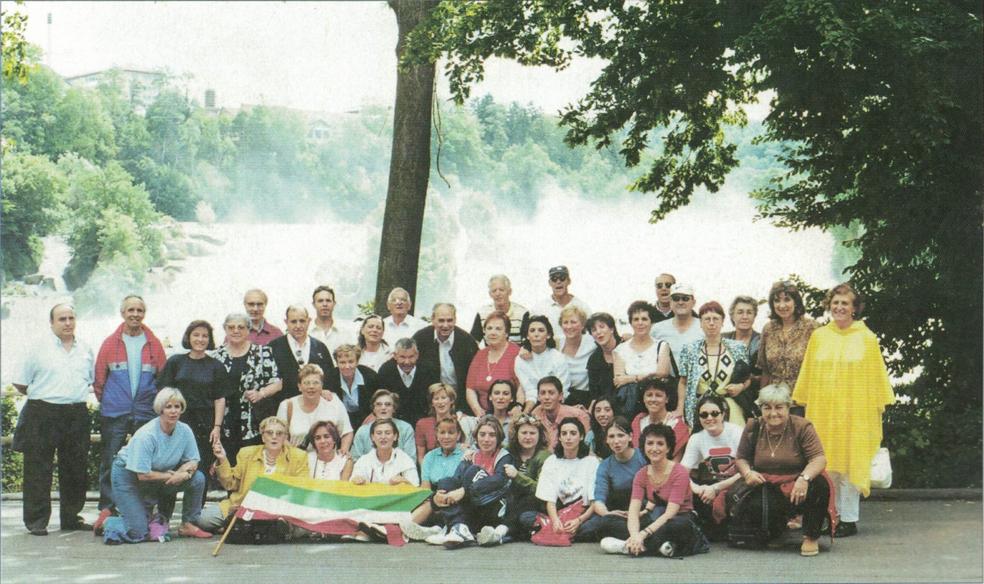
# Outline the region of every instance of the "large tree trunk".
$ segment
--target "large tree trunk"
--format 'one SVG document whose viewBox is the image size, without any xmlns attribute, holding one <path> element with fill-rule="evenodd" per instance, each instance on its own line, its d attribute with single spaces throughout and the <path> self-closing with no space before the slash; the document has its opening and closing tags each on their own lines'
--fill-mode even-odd
<svg viewBox="0 0 984 584">
<path fill-rule="evenodd" d="M 430 167 L 430 134 L 435 64 L 428 64 L 398 70 L 394 117 L 393 139 L 386 205 L 380 247 L 375 300 L 376 313 L 384 313 L 388 292 L 395 287 L 404 287 L 415 301 L 420 245 Z M 389 5 L 395 12 L 399 30 L 399 37 L 396 49 L 398 58 L 402 53 L 408 34 L 423 20 L 437 3 L 431 0 L 389 0 Z"/>
</svg>

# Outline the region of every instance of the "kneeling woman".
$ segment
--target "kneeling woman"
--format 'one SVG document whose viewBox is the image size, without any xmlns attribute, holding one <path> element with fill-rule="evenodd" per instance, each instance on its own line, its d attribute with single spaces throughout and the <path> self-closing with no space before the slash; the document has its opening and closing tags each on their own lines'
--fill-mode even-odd
<svg viewBox="0 0 984 584">
<path fill-rule="evenodd" d="M 687 556 L 708 551 L 708 544 L 694 518 L 689 475 L 686 468 L 672 460 L 676 436 L 672 429 L 662 424 L 646 426 L 642 433 L 641 442 L 649 464 L 638 472 L 633 481 L 631 500 L 628 513 L 628 530 L 631 536 L 626 540 L 605 537 L 601 542 L 602 549 L 607 553 L 618 553 L 636 555 Z"/>
<path fill-rule="evenodd" d="M 437 490 L 433 497 L 433 504 L 436 512 L 445 526 L 445 532 L 426 538 L 427 543 L 453 548 L 476 543 L 473 531 L 480 531 L 480 544 L 499 542 L 506 531 L 504 524 L 505 503 L 510 481 L 504 468 L 513 461 L 508 451 L 502 448 L 504 433 L 501 426 L 494 416 L 487 414 L 479 419 L 474 436 L 474 443 L 477 449 L 471 461 L 464 460 L 458 466 L 453 476 L 439 480 L 436 484 Z"/>
<path fill-rule="evenodd" d="M 289 444 L 289 432 L 286 420 L 271 416 L 264 419 L 259 426 L 262 445 L 248 446 L 239 451 L 236 466 L 231 466 L 225 450 L 220 442 L 213 444 L 213 452 L 217 460 L 216 472 L 221 486 L 229 491 L 229 497 L 216 506 L 208 507 L 202 515 L 199 525 L 206 530 L 214 532 L 220 530 L 228 517 L 238 508 L 256 479 L 261 476 L 277 473 L 288 476 L 305 477 L 309 476 L 308 453 Z"/>
<path fill-rule="evenodd" d="M 177 389 L 163 388 L 157 394 L 153 406 L 159 417 L 148 422 L 136 431 L 128 444 L 116 455 L 111 471 L 112 488 L 114 504 L 121 515 L 126 529 L 125 540 L 133 544 L 148 540 L 148 508 L 157 505 L 160 514 L 169 520 L 174 506 L 174 495 L 180 491 L 184 493 L 182 524 L 178 533 L 183 536 L 209 538 L 210 534 L 204 532 L 195 525 L 200 516 L 206 477 L 197 469 L 200 458 L 194 434 L 190 427 L 178 420 L 186 407 L 185 399 Z"/>
</svg>

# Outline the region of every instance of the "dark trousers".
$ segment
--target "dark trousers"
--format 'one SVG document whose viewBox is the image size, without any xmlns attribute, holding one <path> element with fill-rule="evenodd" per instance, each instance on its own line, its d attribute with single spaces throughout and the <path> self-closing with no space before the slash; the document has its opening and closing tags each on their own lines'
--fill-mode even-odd
<svg viewBox="0 0 984 584">
<path fill-rule="evenodd" d="M 89 433 L 89 415 L 85 404 L 53 404 L 40 400 L 28 400 L 21 412 L 15 433 L 13 450 L 23 452 L 24 471 L 23 478 L 23 520 L 28 529 L 46 528 L 50 520 L 51 510 L 50 496 L 54 466 L 54 458 L 57 452 L 59 479 L 60 505 L 60 521 L 62 526 L 74 525 L 82 521 L 78 514 L 85 504 L 87 481 L 87 458 L 90 440 Z"/>
<path fill-rule="evenodd" d="M 828 516 L 827 508 L 830 494 L 829 485 L 823 476 L 819 476 L 810 481 L 805 499 L 798 505 L 793 505 L 785 495 L 779 497 L 785 509 L 785 516 L 790 517 L 803 514 L 803 534 L 812 539 L 816 539 L 820 536 L 824 520 Z"/>
<path fill-rule="evenodd" d="M 111 473 L 114 458 L 125 443 L 127 435 L 131 435 L 148 420 L 136 420 L 131 416 L 125 415 L 113 418 L 101 417 L 101 455 L 99 475 L 100 494 L 98 508 L 102 510 L 111 507 L 113 503 Z"/>
</svg>

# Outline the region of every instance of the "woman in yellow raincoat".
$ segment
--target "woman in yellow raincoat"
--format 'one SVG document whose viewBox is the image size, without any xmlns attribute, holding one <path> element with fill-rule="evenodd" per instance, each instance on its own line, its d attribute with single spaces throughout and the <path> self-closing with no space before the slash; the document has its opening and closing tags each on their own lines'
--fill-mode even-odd
<svg viewBox="0 0 984 584">
<path fill-rule="evenodd" d="M 848 284 L 844 282 L 827 292 L 824 305 L 831 315 L 831 322 L 815 331 L 810 339 L 793 395 L 795 402 L 806 405 L 806 416 L 813 424 L 821 440 L 827 460 L 827 470 L 836 487 L 836 504 L 840 519 L 835 538 L 857 534 L 860 494 L 869 495 L 871 461 L 882 441 L 882 412 L 895 400 L 877 338 L 863 322 L 857 320 L 863 309 L 862 297 Z"/>
</svg>

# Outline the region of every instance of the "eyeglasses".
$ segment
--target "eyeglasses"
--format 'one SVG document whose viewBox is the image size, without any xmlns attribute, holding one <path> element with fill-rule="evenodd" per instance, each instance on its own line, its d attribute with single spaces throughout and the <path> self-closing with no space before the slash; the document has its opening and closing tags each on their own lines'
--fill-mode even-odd
<svg viewBox="0 0 984 584">
<path fill-rule="evenodd" d="M 692 296 L 688 295 L 676 294 L 672 295 L 671 296 L 671 300 L 679 302 L 680 301 L 686 302 L 691 300 Z"/>
<path fill-rule="evenodd" d="M 711 411 L 709 412 L 705 411 L 698 414 L 701 419 L 714 418 L 718 418 L 723 413 L 720 411 Z"/>
<path fill-rule="evenodd" d="M 655 287 L 658 289 L 668 289 L 672 287 L 674 283 L 666 282 L 656 282 Z"/>
<path fill-rule="evenodd" d="M 286 432 L 279 430 L 267 430 L 262 433 L 265 437 L 266 436 L 274 438 L 286 436 Z"/>
</svg>

